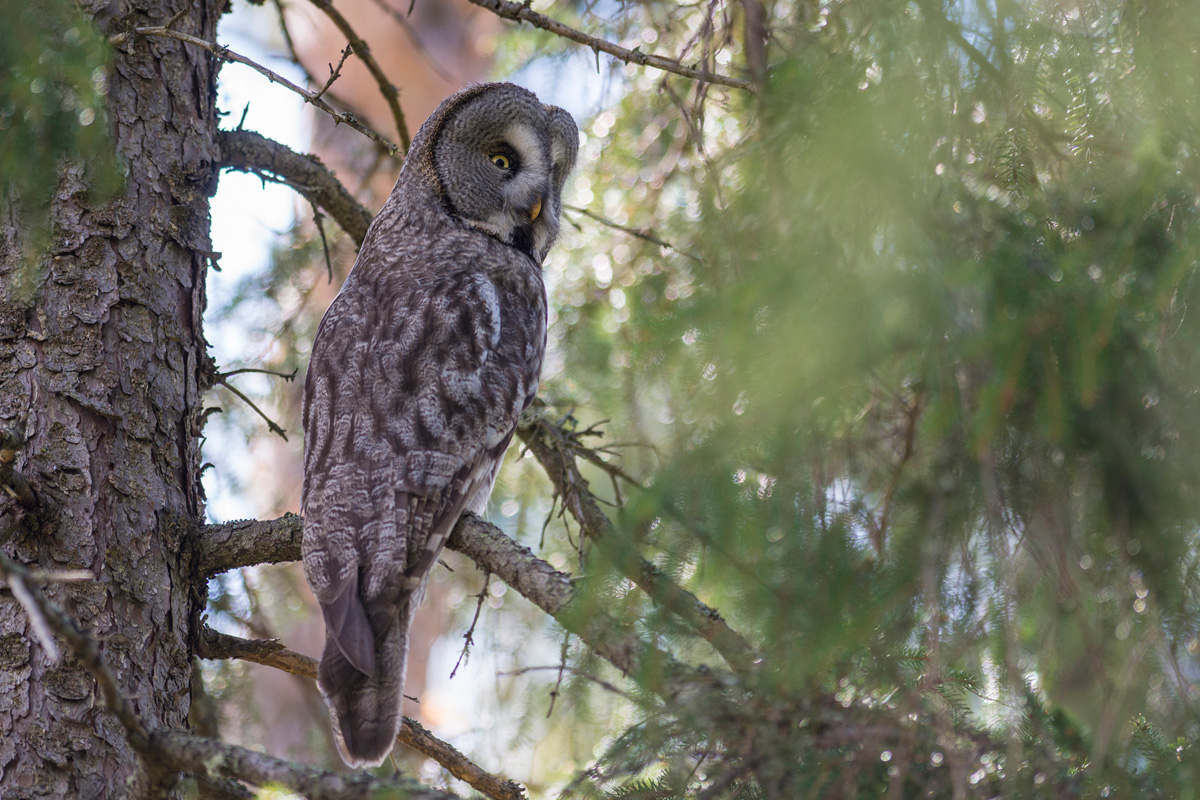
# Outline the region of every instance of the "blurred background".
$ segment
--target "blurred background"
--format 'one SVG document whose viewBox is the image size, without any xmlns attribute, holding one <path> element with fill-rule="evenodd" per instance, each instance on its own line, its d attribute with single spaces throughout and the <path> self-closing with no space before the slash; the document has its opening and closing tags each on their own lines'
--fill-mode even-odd
<svg viewBox="0 0 1200 800">
<path fill-rule="evenodd" d="M 514 80 L 573 113 L 581 129 L 580 164 L 566 191 L 562 238 L 544 265 L 551 302 L 550 352 L 540 392 L 567 426 L 604 431 L 586 441 L 631 479 L 595 467 L 586 473 L 628 552 L 640 553 L 723 614 L 756 650 L 755 668 L 711 689 L 716 702 L 671 703 L 617 672 L 503 584 L 451 552 L 435 573 L 414 634 L 406 711 L 486 768 L 524 782 L 534 797 L 1188 797 L 1200 790 L 1200 622 L 1198 590 L 1196 245 L 1200 14 L 1185 0 L 715 0 L 701 3 L 545 2 L 536 10 L 594 36 L 748 82 L 742 90 L 622 62 L 528 25 L 515 25 L 466 0 L 338 0 L 394 85 L 412 132 L 446 95 L 472 80 Z M 315 326 L 353 263 L 355 244 L 293 191 L 252 175 L 225 173 L 212 211 L 221 272 L 211 274 L 207 330 L 219 368 L 296 372 L 296 381 L 247 372 L 228 379 L 288 432 L 285 442 L 241 399 L 218 386 L 205 432 L 206 486 L 213 521 L 296 512 L 301 478 L 300 387 Z M 688 664 L 723 669 L 721 659 L 583 543 L 537 463 L 513 446 L 487 517 L 554 566 L 579 576 L 588 598 Z M 320 157 L 372 212 L 387 198 L 401 161 L 249 70 L 225 65 L 219 90 L 227 128 L 243 126 Z M 312 683 L 235 661 L 202 663 L 223 737 L 282 756 L 337 768 L 321 701 Z M 307 2 L 237 2 L 222 24 L 221 42 L 305 86 L 322 87 L 347 40 Z M 318 656 L 323 626 L 298 564 L 225 574 L 212 583 L 209 623 Z M 395 141 L 391 117 L 374 81 L 352 56 L 325 98 Z M 432 763 L 397 753 L 425 781 L 466 791 Z M 468 629 L 475 644 L 458 664 Z"/>
</svg>

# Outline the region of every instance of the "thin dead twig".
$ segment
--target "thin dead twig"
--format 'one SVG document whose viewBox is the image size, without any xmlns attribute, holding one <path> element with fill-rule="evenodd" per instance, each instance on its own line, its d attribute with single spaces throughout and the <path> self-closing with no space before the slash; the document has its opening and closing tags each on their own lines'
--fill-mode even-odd
<svg viewBox="0 0 1200 800">
<path fill-rule="evenodd" d="M 316 98 L 321 98 L 331 87 L 334 82 L 340 77 L 342 68 L 348 58 L 353 52 L 353 48 L 349 43 L 343 50 L 340 58 L 336 67 L 330 64 L 330 76 L 315 95 Z"/>
<path fill-rule="evenodd" d="M 527 3 L 509 2 L 505 0 L 469 0 L 473 4 L 488 10 L 502 18 L 526 23 L 589 47 L 595 52 L 604 52 L 624 62 L 655 68 L 694 80 L 754 92 L 757 88 L 752 81 L 735 78 L 685 66 L 678 61 L 660 56 L 643 53 L 638 49 L 631 50 L 571 28 L 549 17 L 533 11 Z"/>
<path fill-rule="evenodd" d="M 485 569 L 483 584 L 477 596 L 478 600 L 470 626 L 463 636 L 465 641 L 460 655 L 450 673 L 449 678 L 454 678 L 460 665 L 469 658 L 469 651 L 472 644 L 474 645 L 473 634 L 480 617 L 483 604 L 486 598 L 489 588 L 491 573 Z"/>
<path fill-rule="evenodd" d="M 345 124 L 377 143 L 393 155 L 402 154 L 402 148 L 376 132 L 348 112 L 339 112 L 315 94 L 305 89 L 247 57 L 237 53 L 222 45 L 174 30 L 166 26 L 149 26 L 135 28 L 110 38 L 109 43 L 117 48 L 136 36 L 170 38 L 205 49 L 221 61 L 241 63 L 257 71 L 273 83 L 277 83 L 302 97 L 308 103 L 327 113 L 338 123 Z"/>
<path fill-rule="evenodd" d="M 685 251 L 658 237 L 650 231 L 629 227 L 608 219 L 596 213 L 584 208 L 564 203 L 562 207 L 567 210 L 583 215 L 605 226 L 678 253 L 699 263 L 703 263 L 701 258 L 689 252 Z"/>
<path fill-rule="evenodd" d="M 223 386 L 248 405 L 266 422 L 270 431 L 279 435 L 284 441 L 288 441 L 286 431 L 263 412 L 250 398 L 227 381 L 224 375 L 218 374 L 214 376 L 214 383 Z"/>
<path fill-rule="evenodd" d="M 309 0 L 313 5 L 326 14 L 347 39 L 354 52 L 367 68 L 375 81 L 391 112 L 400 140 L 402 148 L 406 153 L 410 145 L 410 139 L 405 118 L 399 102 L 399 93 L 396 87 L 390 82 L 377 62 L 371 54 L 368 44 L 360 37 L 347 20 L 333 5 L 329 0 Z"/>
<path fill-rule="evenodd" d="M 289 382 L 293 381 L 298 373 L 298 367 L 289 373 L 285 373 L 277 371 L 259 368 L 239 368 L 220 373 L 221 376 L 227 378 L 236 375 L 250 373 L 264 374 L 283 378 L 284 380 Z"/>
<path fill-rule="evenodd" d="M 560 663 L 559 665 L 547 666 L 537 666 L 527 667 L 512 671 L 499 673 L 499 677 L 518 677 L 528 673 L 544 671 L 554 671 L 559 673 L 561 681 L 561 673 L 565 671 L 596 684 L 607 691 L 621 696 L 635 703 L 640 702 L 637 697 L 630 693 L 601 678 L 574 667 Z"/>
<path fill-rule="evenodd" d="M 304 75 L 308 84 L 315 87 L 321 83 L 314 76 L 300 58 L 288 26 L 284 6 L 281 0 L 272 0 L 277 13 L 281 33 L 291 61 Z M 326 93 L 342 109 L 359 117 L 365 116 L 360 109 L 335 92 L 330 89 Z"/>
<path fill-rule="evenodd" d="M 616 544 L 613 524 L 600 508 L 576 462 L 576 457 L 584 447 L 578 440 L 579 434 L 566 429 L 563 423 L 554 423 L 545 403 L 537 402 L 522 418 L 518 426 L 518 434 L 546 472 L 552 485 L 582 529 L 581 540 L 585 537 L 606 549 L 618 569 L 649 596 L 676 615 L 713 646 L 731 668 L 739 672 L 749 670 L 756 657 L 753 649 L 743 637 L 729 626 L 717 611 L 674 582 L 659 568 L 622 544 Z"/>
<path fill-rule="evenodd" d="M 0 573 L 14 590 L 19 586 L 23 591 L 14 593 L 25 609 L 52 661 L 57 661 L 59 657 L 50 629 L 62 636 L 80 663 L 95 677 L 101 688 L 106 708 L 118 718 L 131 745 L 141 753 L 149 747 L 149 729 L 137 715 L 130 701 L 120 692 L 116 679 L 102 659 L 95 641 L 78 628 L 74 621 L 48 600 L 39 587 L 31 582 L 31 574 L 29 570 L 0 553 Z"/>
</svg>

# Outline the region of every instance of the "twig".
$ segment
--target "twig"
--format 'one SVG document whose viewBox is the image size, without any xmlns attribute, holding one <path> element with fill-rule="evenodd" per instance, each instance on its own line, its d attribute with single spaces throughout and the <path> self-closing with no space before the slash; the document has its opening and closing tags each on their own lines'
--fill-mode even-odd
<svg viewBox="0 0 1200 800">
<path fill-rule="evenodd" d="M 605 40 L 594 37 L 571 28 L 551 18 L 531 10 L 528 3 L 509 2 L 505 0 L 469 0 L 473 4 L 488 10 L 505 19 L 525 22 L 559 36 L 587 46 L 596 52 L 602 51 L 624 62 L 655 68 L 695 80 L 755 92 L 756 88 L 752 81 L 725 76 L 685 66 L 678 61 L 659 56 L 643 53 L 638 49 L 630 50 Z"/>
<path fill-rule="evenodd" d="M 901 400 L 906 420 L 904 428 L 902 451 L 898 462 L 893 469 L 881 506 L 881 510 L 877 523 L 870 514 L 867 518 L 870 536 L 878 554 L 882 556 L 895 494 L 898 488 L 903 472 L 915 449 L 916 426 L 923 407 L 919 395 L 910 406 Z"/>
<path fill-rule="evenodd" d="M 525 800 L 524 790 L 516 782 L 491 774 L 479 767 L 450 744 L 440 740 L 411 718 L 403 717 L 397 741 L 436 761 L 456 778 L 464 781 L 492 800 Z M 299 677 L 315 680 L 317 675 L 317 660 L 287 649 L 276 640 L 249 640 L 219 632 L 205 626 L 202 631 L 199 656 L 208 659 L 239 659 L 265 665 Z"/>
<path fill-rule="evenodd" d="M 343 50 L 339 61 L 336 67 L 330 64 L 330 77 L 315 95 L 318 99 L 323 96 L 340 76 L 343 65 L 353 51 L 352 45 L 348 44 Z"/>
<path fill-rule="evenodd" d="M 554 671 L 560 674 L 565 671 L 594 683 L 607 691 L 621 696 L 633 702 L 639 702 L 638 698 L 603 679 L 574 667 L 560 663 L 559 665 L 547 666 L 537 666 L 527 667 L 512 671 L 499 673 L 499 677 L 518 677 L 528 673 L 542 671 Z"/>
<path fill-rule="evenodd" d="M 547 720 L 551 717 L 556 701 L 560 693 L 560 689 L 567 666 L 567 661 L 570 638 L 569 632 L 564 633 L 563 642 L 560 653 L 560 662 L 557 672 L 557 676 L 554 688 L 550 691 L 550 701 L 546 716 Z"/>
<path fill-rule="evenodd" d="M 324 216 L 321 212 L 319 206 L 310 197 L 310 202 L 313 209 L 313 217 L 314 223 L 319 232 L 323 248 L 324 257 L 327 268 L 327 280 L 331 285 L 333 278 L 333 268 L 328 241 L 323 223 Z"/>
<path fill-rule="evenodd" d="M 490 571 L 485 570 L 483 584 L 478 595 L 478 600 L 472 621 L 467 631 L 463 636 L 464 640 L 463 648 L 456 662 L 449 675 L 450 679 L 454 678 L 460 665 L 469 657 L 470 646 L 474 643 L 473 634 L 481 614 L 482 606 L 487 596 L 491 574 Z"/>
<path fill-rule="evenodd" d="M 293 381 L 298 373 L 298 367 L 289 373 L 285 373 L 277 371 L 259 368 L 239 368 L 232 370 L 220 373 L 220 376 L 226 378 L 245 373 L 250 373 L 265 374 L 280 377 L 289 382 Z"/>
<path fill-rule="evenodd" d="M 369 46 L 357 33 L 342 14 L 335 8 L 329 0 L 309 0 L 312 4 L 322 11 L 346 37 L 354 52 L 367 68 L 376 82 L 380 91 L 388 105 L 401 142 L 401 147 L 406 153 L 410 145 L 410 140 L 406 121 L 399 102 L 399 94 L 397 88 L 388 79 L 370 52 Z"/>
<path fill-rule="evenodd" d="M 316 157 L 302 155 L 273 140 L 251 131 L 219 131 L 218 138 L 222 160 L 221 167 L 243 171 L 265 172 L 279 177 L 287 186 L 302 187 L 305 198 L 320 205 L 358 245 L 362 243 L 373 216 Z"/>
<path fill-rule="evenodd" d="M 301 70 L 309 86 L 316 86 L 320 83 L 312 74 L 299 56 L 287 22 L 284 6 L 281 0 L 272 0 L 277 13 L 280 31 L 287 49 L 289 58 L 294 65 Z M 327 91 L 328 96 L 341 108 L 357 116 L 365 116 L 361 111 L 343 97 L 332 91 Z"/>
<path fill-rule="evenodd" d="M 333 117 L 336 122 L 346 124 L 386 149 L 393 155 L 401 152 L 401 148 L 374 131 L 347 112 L 339 112 L 317 96 L 280 75 L 250 59 L 235 52 L 224 46 L 162 26 L 137 27 L 110 38 L 109 42 L 116 48 L 135 36 L 170 38 L 203 48 L 223 62 L 237 62 L 250 67 L 266 77 L 271 81 L 279 84 L 299 95 L 307 102 Z"/>
<path fill-rule="evenodd" d="M 265 414 L 250 398 L 227 381 L 223 375 L 217 374 L 214 378 L 214 383 L 223 386 L 242 400 L 254 410 L 267 424 L 270 431 L 277 434 L 287 442 L 286 430 L 282 428 Z"/>
<path fill-rule="evenodd" d="M 645 230 L 632 228 L 622 225 L 584 208 L 564 203 L 563 208 L 585 216 L 605 226 L 676 252 L 699 263 L 703 263 L 702 258 L 681 249 Z"/>
<path fill-rule="evenodd" d="M 578 440 L 578 435 L 553 422 L 545 404 L 538 402 L 522 416 L 517 433 L 545 470 L 554 488 L 581 527 L 584 536 L 604 548 L 620 571 L 646 593 L 685 622 L 704 639 L 709 641 L 730 667 L 737 671 L 749 670 L 756 657 L 748 642 L 728 625 L 718 612 L 675 583 L 657 567 L 616 539 L 613 526 L 588 489 L 589 484 L 579 471 L 575 458 L 577 453 L 586 449 Z"/>
</svg>

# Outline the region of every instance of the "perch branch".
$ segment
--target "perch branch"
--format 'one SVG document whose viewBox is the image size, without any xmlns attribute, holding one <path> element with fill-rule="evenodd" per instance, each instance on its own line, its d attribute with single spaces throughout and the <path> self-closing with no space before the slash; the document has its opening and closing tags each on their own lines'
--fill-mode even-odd
<svg viewBox="0 0 1200 800">
<path fill-rule="evenodd" d="M 624 542 L 618 541 L 612 524 L 588 489 L 588 482 L 579 471 L 575 456 L 587 448 L 578 441 L 578 436 L 552 420 L 548 405 L 538 403 L 522 416 L 517 433 L 545 470 L 553 486 L 588 538 L 604 549 L 624 575 L 650 596 L 689 625 L 715 648 L 730 667 L 737 671 L 748 670 L 756 656 L 747 641 L 727 624 L 718 612 L 675 583 L 656 566 L 642 558 Z"/>
<path fill-rule="evenodd" d="M 109 43 L 115 47 L 119 47 L 135 36 L 170 38 L 205 49 L 221 61 L 241 63 L 257 71 L 273 82 L 281 85 L 302 97 L 305 101 L 330 115 L 336 122 L 346 124 L 386 149 L 392 156 L 401 153 L 401 148 L 362 123 L 350 113 L 337 111 L 313 92 L 309 91 L 256 62 L 221 45 L 174 30 L 167 26 L 149 26 L 136 28 L 111 37 Z"/>
<path fill-rule="evenodd" d="M 512 2 L 505 0 L 469 0 L 473 4 L 490 11 L 503 19 L 528 23 L 536 27 L 584 45 L 595 51 L 602 51 L 624 62 L 658 69 L 698 81 L 721 85 L 753 92 L 756 88 L 752 81 L 725 76 L 685 66 L 679 61 L 655 55 L 643 53 L 638 49 L 631 50 L 571 28 L 551 18 L 532 10 L 528 3 Z"/>
<path fill-rule="evenodd" d="M 457 778 L 464 781 L 492 800 L 525 800 L 525 794 L 519 784 L 487 772 L 472 762 L 451 745 L 434 736 L 418 723 L 404 716 L 397 741 L 436 761 Z M 201 657 L 209 659 L 240 659 L 272 667 L 296 676 L 316 680 L 317 660 L 287 649 L 276 640 L 249 640 L 221 633 L 205 626 L 201 639 L 202 648 Z"/>
<path fill-rule="evenodd" d="M 357 245 L 361 245 L 373 216 L 341 183 L 333 173 L 314 156 L 302 155 L 273 140 L 251 131 L 219 131 L 218 138 L 223 168 L 247 172 L 264 172 L 275 176 L 284 183 L 303 190 L 306 197 L 317 204 L 344 229 Z"/>
<path fill-rule="evenodd" d="M 712 670 L 702 675 L 677 661 L 673 656 L 648 644 L 602 610 L 579 598 L 571 577 L 560 572 L 476 514 L 466 513 L 458 522 L 446 546 L 472 560 L 481 569 L 491 572 L 582 640 L 600 656 L 664 698 L 687 698 L 699 684 L 711 685 Z M 302 518 L 292 513 L 275 520 L 239 522 L 201 526 L 193 542 L 198 558 L 198 568 L 207 575 L 243 566 L 301 559 Z"/>
<path fill-rule="evenodd" d="M 347 39 L 354 52 L 367 68 L 375 81 L 389 108 L 401 142 L 401 149 L 407 153 L 410 143 L 406 120 L 399 102 L 399 94 L 397 89 L 388 79 L 370 52 L 369 46 L 357 33 L 342 14 L 337 10 L 329 0 L 309 0 L 313 5 L 326 14 Z"/>
</svg>

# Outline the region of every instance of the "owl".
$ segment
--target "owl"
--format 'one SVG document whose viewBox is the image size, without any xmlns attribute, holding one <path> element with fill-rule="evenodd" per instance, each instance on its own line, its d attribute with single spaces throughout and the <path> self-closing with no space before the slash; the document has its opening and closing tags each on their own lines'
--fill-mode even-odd
<svg viewBox="0 0 1200 800">
<path fill-rule="evenodd" d="M 317 676 L 341 755 L 349 766 L 376 766 L 390 753 L 399 728 L 411 618 L 446 540 L 464 510 L 483 512 L 518 418 L 536 394 L 546 341 L 547 310 L 541 265 L 558 232 L 562 188 L 577 155 L 578 132 L 571 115 L 511 83 L 472 85 L 444 101 L 417 132 L 392 194 L 369 228 L 352 271 L 318 327 L 304 388 L 303 558 L 306 577 L 321 606 L 327 637 Z"/>
</svg>

